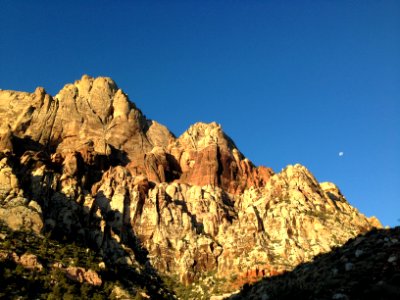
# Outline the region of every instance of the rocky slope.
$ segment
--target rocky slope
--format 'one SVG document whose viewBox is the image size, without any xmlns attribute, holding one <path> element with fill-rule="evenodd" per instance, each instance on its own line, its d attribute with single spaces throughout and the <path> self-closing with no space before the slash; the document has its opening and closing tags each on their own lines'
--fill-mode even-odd
<svg viewBox="0 0 400 300">
<path fill-rule="evenodd" d="M 127 299 L 132 298 L 173 299 L 172 294 L 164 287 L 161 279 L 139 264 L 129 266 L 125 264 L 114 264 L 112 268 L 107 268 L 101 256 L 96 252 L 75 243 L 61 242 L 27 232 L 13 231 L 0 223 L 0 299 Z"/>
<path fill-rule="evenodd" d="M 374 230 L 351 239 L 344 246 L 333 249 L 330 253 L 317 255 L 313 261 L 300 265 L 290 272 L 271 278 L 267 278 L 254 285 L 245 285 L 240 293 L 229 298 L 233 300 L 246 299 L 340 299 L 378 299 L 393 300 L 400 299 L 400 226 L 392 229 L 386 229 Z"/>
<path fill-rule="evenodd" d="M 0 116 L 3 120 L 0 131 L 0 219 L 14 230 L 28 229 L 38 233 L 49 233 L 54 238 L 81 242 L 100 251 L 109 264 L 120 263 L 131 265 L 136 262 L 154 267 L 158 272 L 184 284 L 197 293 L 195 297 L 206 298 L 214 293 L 235 290 L 245 283 L 292 269 L 300 263 L 309 261 L 316 255 L 343 244 L 349 239 L 380 225 L 378 219 L 366 217 L 349 204 L 336 186 L 331 183 L 319 183 L 305 167 L 300 165 L 289 166 L 277 174 L 267 167 L 257 167 L 241 153 L 217 123 L 196 123 L 177 139 L 165 126 L 146 118 L 110 78 L 86 76 L 72 84 L 67 84 L 54 98 L 39 87 L 32 93 L 0 90 Z M 137 249 L 128 255 L 124 249 Z"/>
</svg>

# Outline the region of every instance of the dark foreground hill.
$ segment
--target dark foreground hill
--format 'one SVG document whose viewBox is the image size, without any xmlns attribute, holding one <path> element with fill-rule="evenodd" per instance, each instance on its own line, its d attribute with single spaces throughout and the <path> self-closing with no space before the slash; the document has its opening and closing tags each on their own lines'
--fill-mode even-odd
<svg viewBox="0 0 400 300">
<path fill-rule="evenodd" d="M 331 299 L 390 300 L 400 300 L 400 226 L 392 229 L 385 229 L 373 230 L 350 240 L 343 246 L 334 249 L 328 253 L 319 255 L 311 262 L 300 265 L 290 272 L 270 278 L 266 278 L 252 285 L 246 284 L 239 294 L 231 297 L 230 300 L 249 299 L 322 299 Z"/>
</svg>

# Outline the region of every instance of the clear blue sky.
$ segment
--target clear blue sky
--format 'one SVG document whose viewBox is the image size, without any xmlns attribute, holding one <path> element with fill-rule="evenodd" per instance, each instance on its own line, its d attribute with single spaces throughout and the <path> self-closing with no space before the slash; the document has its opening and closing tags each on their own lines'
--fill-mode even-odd
<svg viewBox="0 0 400 300">
<path fill-rule="evenodd" d="M 112 77 L 147 116 L 168 126 L 178 136 L 196 121 L 217 121 L 234 140 L 243 153 L 258 165 L 263 164 L 279 171 L 288 164 L 301 163 L 308 167 L 320 181 L 331 181 L 337 184 L 350 202 L 367 215 L 376 215 L 384 225 L 400 225 L 400 1 L 132 1 L 36 1 L 0 0 L 0 88 L 30 91 L 42 85 L 53 95 L 65 84 L 80 78 L 84 74 Z"/>
</svg>

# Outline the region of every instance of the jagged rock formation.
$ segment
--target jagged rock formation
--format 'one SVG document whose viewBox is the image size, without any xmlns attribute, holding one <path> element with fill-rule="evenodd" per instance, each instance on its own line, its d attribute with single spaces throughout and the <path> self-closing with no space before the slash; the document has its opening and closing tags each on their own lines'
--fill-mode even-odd
<svg viewBox="0 0 400 300">
<path fill-rule="evenodd" d="M 204 282 L 209 289 L 232 290 L 247 282 L 293 269 L 298 264 L 310 260 L 316 255 L 344 243 L 350 238 L 381 225 L 375 218 L 367 218 L 349 204 L 334 184 L 318 182 L 306 168 L 300 165 L 289 166 L 279 173 L 274 173 L 270 168 L 254 166 L 237 148 L 217 123 L 196 123 L 177 139 L 165 126 L 146 118 L 110 78 L 99 77 L 95 79 L 85 75 L 73 84 L 67 84 L 54 98 L 39 87 L 34 93 L 0 91 L 0 115 L 3 120 L 0 137 L 1 156 L 0 167 L 0 218 L 12 228 L 32 228 L 37 232 L 44 230 L 56 237 L 82 241 L 94 248 L 101 249 L 109 261 L 130 264 L 135 261 L 153 266 L 159 273 L 175 277 L 184 284 Z M 7 214 L 19 215 L 17 224 L 12 224 Z M 122 248 L 136 249 L 133 254 L 128 257 Z"/>
<path fill-rule="evenodd" d="M 392 229 L 386 229 L 374 230 L 351 239 L 342 247 L 335 248 L 332 252 L 318 256 L 311 262 L 300 265 L 290 272 L 271 278 L 267 278 L 251 286 L 245 285 L 240 293 L 229 298 L 233 300 L 246 299 L 330 299 L 378 299 L 400 299 L 400 226 Z"/>
</svg>

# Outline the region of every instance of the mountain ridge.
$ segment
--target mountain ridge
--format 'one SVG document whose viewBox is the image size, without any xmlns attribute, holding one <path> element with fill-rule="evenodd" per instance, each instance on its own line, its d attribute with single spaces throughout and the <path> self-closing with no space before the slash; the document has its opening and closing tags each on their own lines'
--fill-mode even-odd
<svg viewBox="0 0 400 300">
<path fill-rule="evenodd" d="M 140 259 L 137 253 L 125 254 L 121 250 L 139 245 L 148 252 L 149 263 L 158 272 L 202 292 L 204 298 L 221 291 L 233 291 L 246 283 L 293 269 L 297 264 L 311 260 L 317 254 L 330 251 L 332 247 L 344 244 L 347 240 L 381 225 L 375 217 L 367 218 L 350 205 L 337 187 L 331 183 L 319 183 L 309 170 L 298 164 L 288 166 L 278 173 L 269 168 L 255 165 L 245 157 L 217 123 L 195 123 L 178 137 L 156 121 L 148 120 L 111 78 L 103 77 L 94 78 L 84 75 L 81 79 L 66 85 L 54 98 L 39 87 L 32 93 L 0 90 L 0 117 L 4 120 L 0 129 L 0 219 L 14 230 L 31 229 L 39 234 L 45 232 L 58 239 L 78 239 L 103 252 L 110 264 L 123 261 L 128 264 Z"/>
</svg>

